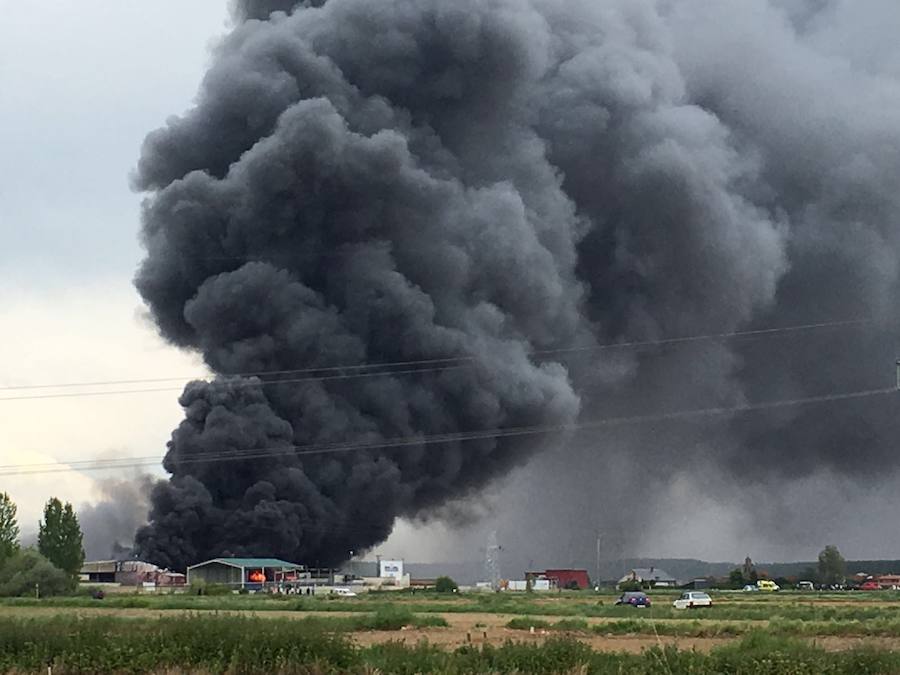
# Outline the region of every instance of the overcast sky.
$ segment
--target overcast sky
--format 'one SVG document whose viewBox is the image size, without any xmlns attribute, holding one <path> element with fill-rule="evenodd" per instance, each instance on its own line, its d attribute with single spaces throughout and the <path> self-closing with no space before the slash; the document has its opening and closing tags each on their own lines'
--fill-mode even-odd
<svg viewBox="0 0 900 675">
<path fill-rule="evenodd" d="M 222 0 L 163 0 L 152 3 L 59 0 L 51 3 L 3 3 L 0 25 L 0 135 L 3 151 L 0 155 L 0 331 L 4 337 L 0 358 L 0 386 L 176 376 L 202 372 L 195 358 L 164 345 L 142 316 L 142 306 L 131 282 L 142 251 L 137 240 L 139 196 L 130 190 L 128 178 L 146 133 L 189 106 L 207 63 L 210 43 L 226 29 L 226 9 Z M 166 440 L 180 417 L 176 391 L 122 396 L 0 401 L 0 465 L 64 461 L 96 457 L 162 455 Z M 0 486 L 18 502 L 23 529 L 33 529 L 45 500 L 53 495 L 79 503 L 92 497 L 93 476 L 72 472 L 0 479 Z M 6 391 L 0 397 L 21 396 L 30 392 Z"/>
</svg>

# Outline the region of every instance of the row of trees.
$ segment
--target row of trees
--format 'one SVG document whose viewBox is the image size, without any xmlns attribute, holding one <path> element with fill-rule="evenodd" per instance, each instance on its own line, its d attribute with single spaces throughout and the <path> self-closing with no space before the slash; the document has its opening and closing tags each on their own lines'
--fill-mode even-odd
<svg viewBox="0 0 900 675">
<path fill-rule="evenodd" d="M 846 577 L 846 565 L 845 560 L 836 546 L 828 545 L 819 554 L 817 568 L 811 567 L 805 570 L 801 576 L 807 581 L 817 581 L 821 584 L 827 586 L 844 584 Z M 732 570 L 729 575 L 729 586 L 733 588 L 741 588 L 747 584 L 756 584 L 760 577 L 751 559 L 746 557 L 743 567 Z"/>
<path fill-rule="evenodd" d="M 73 590 L 77 583 L 79 573 L 84 562 L 83 536 L 77 517 L 71 504 L 52 497 L 45 506 L 43 517 L 39 524 L 37 548 L 22 548 L 19 541 L 20 531 L 17 519 L 17 507 L 7 493 L 0 493 L 0 596 L 12 596 L 35 594 L 51 595 Z"/>
</svg>

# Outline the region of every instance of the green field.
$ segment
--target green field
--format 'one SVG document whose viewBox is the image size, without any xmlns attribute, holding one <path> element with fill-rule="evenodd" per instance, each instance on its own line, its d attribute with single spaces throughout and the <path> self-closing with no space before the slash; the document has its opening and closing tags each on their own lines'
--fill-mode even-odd
<svg viewBox="0 0 900 675">
<path fill-rule="evenodd" d="M 672 594 L 653 594 L 654 607 L 645 610 L 613 606 L 615 595 L 586 593 L 540 594 L 370 594 L 351 599 L 240 595 L 215 596 L 115 594 L 98 601 L 88 597 L 0 599 L 0 673 L 45 672 L 49 663 L 53 673 L 358 673 L 896 673 L 900 674 L 900 597 L 897 593 L 744 595 L 739 593 L 714 594 L 714 608 L 681 612 L 671 608 Z"/>
</svg>

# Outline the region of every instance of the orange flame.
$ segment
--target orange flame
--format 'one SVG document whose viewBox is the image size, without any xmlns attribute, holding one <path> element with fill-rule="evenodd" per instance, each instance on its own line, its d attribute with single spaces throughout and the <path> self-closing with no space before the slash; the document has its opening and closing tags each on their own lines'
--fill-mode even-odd
<svg viewBox="0 0 900 675">
<path fill-rule="evenodd" d="M 255 570 L 250 573 L 248 577 L 249 581 L 261 583 L 266 581 L 265 573 L 261 570 Z"/>
</svg>

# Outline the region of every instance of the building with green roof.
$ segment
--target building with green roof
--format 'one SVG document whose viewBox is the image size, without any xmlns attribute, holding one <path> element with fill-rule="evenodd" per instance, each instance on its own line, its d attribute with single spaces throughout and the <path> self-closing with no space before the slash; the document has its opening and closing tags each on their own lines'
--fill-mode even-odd
<svg viewBox="0 0 900 675">
<path fill-rule="evenodd" d="M 238 588 L 259 588 L 267 584 L 276 584 L 296 579 L 303 570 L 302 566 L 275 558 L 220 557 L 187 567 L 187 583 L 223 584 Z"/>
</svg>

